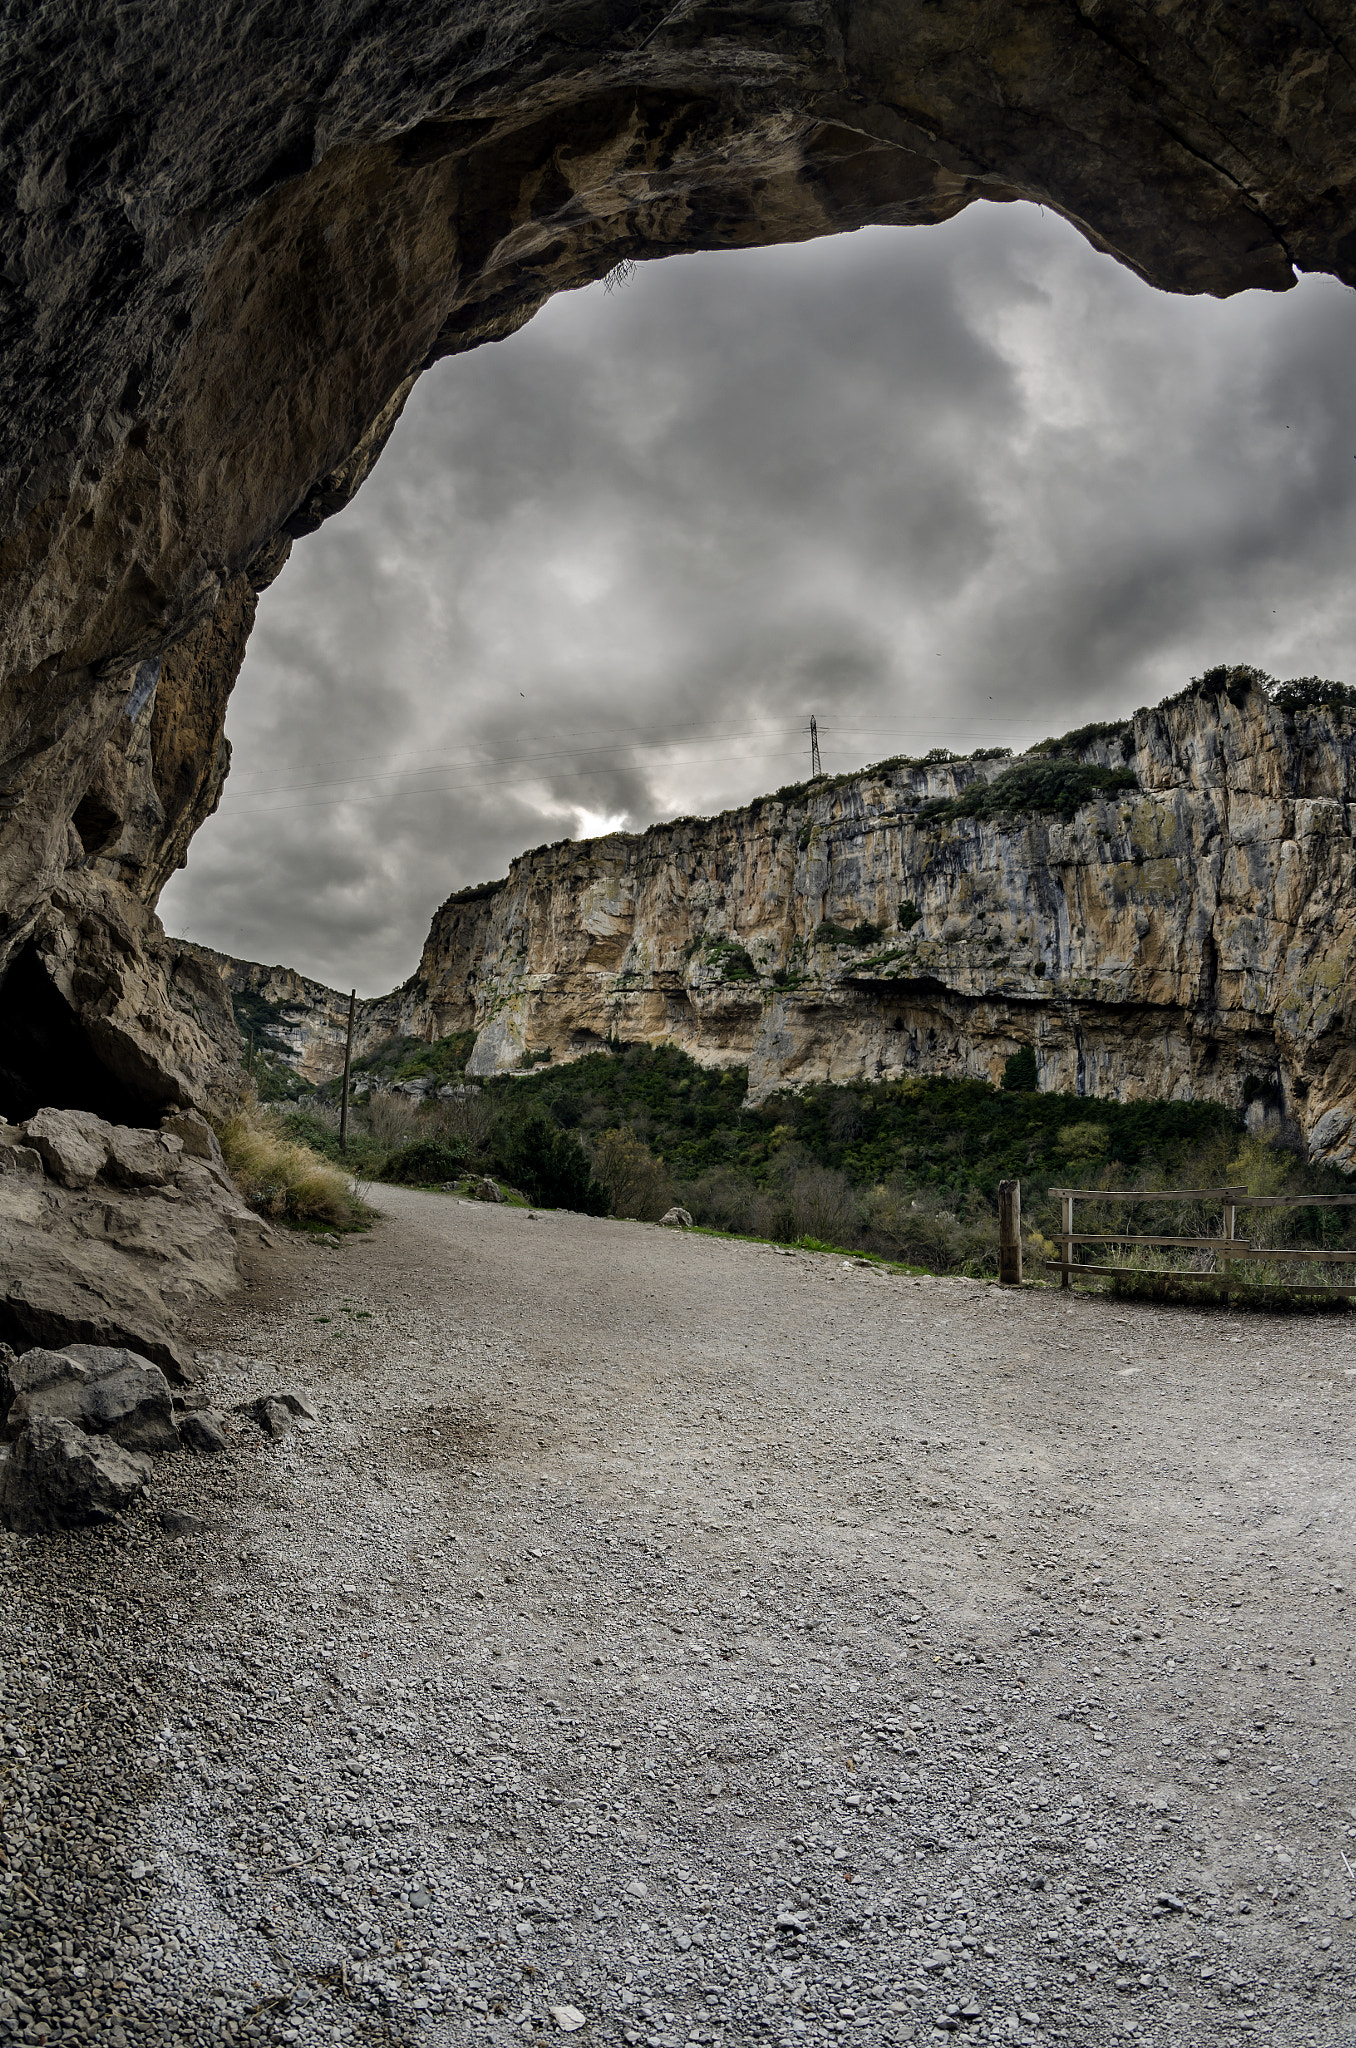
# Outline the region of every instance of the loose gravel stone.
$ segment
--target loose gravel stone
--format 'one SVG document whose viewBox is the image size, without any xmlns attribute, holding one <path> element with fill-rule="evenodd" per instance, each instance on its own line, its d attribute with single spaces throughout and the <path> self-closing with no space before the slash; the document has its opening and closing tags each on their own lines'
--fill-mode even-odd
<svg viewBox="0 0 1356 2048">
<path fill-rule="evenodd" d="M 283 1281 L 198 1337 L 226 1448 L 160 1464 L 150 1499 L 94 1533 L 0 1541 L 1 2039 L 191 2048 L 210 2043 L 503 2043 L 564 2037 L 633 2044 L 1139 2043 L 1334 2048 L 1351 2002 L 1356 1802 L 1346 1670 L 1351 1549 L 1345 1318 L 1303 1324 L 897 1278 L 824 1258 L 557 1213 L 543 1233 L 515 1208 L 384 1189 L 387 1220 L 365 1241 L 278 1252 Z M 284 1385 L 307 1389 L 277 1441 L 245 1412 Z"/>
</svg>

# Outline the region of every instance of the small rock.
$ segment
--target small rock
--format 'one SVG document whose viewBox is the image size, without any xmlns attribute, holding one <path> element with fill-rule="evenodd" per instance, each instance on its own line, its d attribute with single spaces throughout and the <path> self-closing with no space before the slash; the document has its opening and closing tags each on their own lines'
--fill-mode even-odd
<svg viewBox="0 0 1356 2048">
<path fill-rule="evenodd" d="M 178 1537 L 196 1536 L 206 1532 L 208 1524 L 196 1516 L 178 1509 L 167 1508 L 160 1511 L 157 1520 L 166 1533 Z"/>
<path fill-rule="evenodd" d="M 688 1229 L 694 1227 L 692 1215 L 684 1208 L 675 1204 L 660 1219 L 661 1227 L 667 1227 Z"/>
<path fill-rule="evenodd" d="M 578 2008 L 568 2004 L 551 2007 L 551 2015 L 562 2032 L 572 2033 L 581 2030 L 586 2023 L 586 2017 Z"/>
<path fill-rule="evenodd" d="M 180 1445 L 199 1455 L 216 1455 L 228 1449 L 228 1442 L 221 1425 L 221 1419 L 214 1411 L 194 1410 L 187 1413 L 180 1419 L 178 1433 Z"/>
<path fill-rule="evenodd" d="M 471 1191 L 472 1199 L 479 1201 L 501 1203 L 505 1201 L 505 1195 L 497 1183 L 487 1175 L 476 1182 Z"/>
<path fill-rule="evenodd" d="M 41 1155 L 35 1148 L 20 1144 L 0 1143 L 0 1174 L 24 1174 L 39 1177 L 43 1175 L 43 1164 Z"/>
<path fill-rule="evenodd" d="M 266 1434 L 276 1440 L 284 1439 L 293 1429 L 293 1419 L 290 1409 L 281 1400 L 269 1398 L 254 1402 L 249 1412 Z"/>
<path fill-rule="evenodd" d="M 20 1533 L 43 1533 L 106 1520 L 126 1507 L 143 1489 L 152 1473 L 149 1458 L 128 1452 L 109 1438 L 91 1437 L 66 1419 L 36 1418 L 22 1430 L 0 1475 L 0 1522 Z"/>
<path fill-rule="evenodd" d="M 297 1420 L 308 1426 L 319 1420 L 318 1412 L 308 1397 L 291 1391 L 281 1391 L 273 1395 L 260 1397 L 240 1405 L 235 1412 L 246 1414 L 267 1434 L 277 1440 L 288 1435 Z"/>
<path fill-rule="evenodd" d="M 307 1395 L 285 1390 L 272 1397 L 284 1404 L 294 1417 L 312 1422 L 319 1421 L 319 1412 Z"/>
</svg>

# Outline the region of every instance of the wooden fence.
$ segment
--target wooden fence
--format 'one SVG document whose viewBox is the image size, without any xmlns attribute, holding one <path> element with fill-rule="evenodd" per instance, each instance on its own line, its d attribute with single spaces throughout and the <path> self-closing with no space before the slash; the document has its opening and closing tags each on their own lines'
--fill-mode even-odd
<svg viewBox="0 0 1356 2048">
<path fill-rule="evenodd" d="M 1166 1278 L 1211 1282 L 1226 1291 L 1284 1285 L 1290 1293 L 1356 1296 L 1356 1284 L 1259 1282 L 1232 1277 L 1230 1266 L 1245 1260 L 1331 1265 L 1356 1263 L 1356 1251 L 1262 1246 L 1237 1235 L 1237 1211 L 1309 1206 L 1340 1207 L 1356 1205 L 1356 1196 L 1252 1196 L 1243 1186 L 1211 1189 L 1121 1190 L 1050 1188 L 1049 1193 L 1061 1200 L 1063 1228 L 1059 1236 L 1060 1258 L 1043 1262 L 1051 1271 L 1059 1270 L 1061 1288 L 1069 1288 L 1073 1277 L 1127 1276 L 1158 1270 L 1085 1262 L 1076 1257 L 1077 1246 L 1115 1245 L 1207 1250 L 1214 1255 L 1215 1270 L 1162 1269 Z M 1222 1207 L 1222 1228 L 1219 1237 L 1196 1237 L 1116 1232 L 1074 1232 L 1074 1207 L 1077 1202 L 1108 1204 L 1217 1203 Z"/>
</svg>

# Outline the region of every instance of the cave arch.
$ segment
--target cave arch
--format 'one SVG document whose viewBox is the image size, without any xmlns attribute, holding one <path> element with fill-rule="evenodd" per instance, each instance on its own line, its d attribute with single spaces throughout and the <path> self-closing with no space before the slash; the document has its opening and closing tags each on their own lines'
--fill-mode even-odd
<svg viewBox="0 0 1356 2048">
<path fill-rule="evenodd" d="M 153 918 L 155 895 L 221 792 L 224 711 L 260 590 L 292 543 L 350 500 L 375 462 L 419 373 L 436 360 L 509 334 L 556 292 L 602 277 L 620 261 L 812 237 L 869 224 L 938 223 L 979 200 L 1038 199 L 1160 289 L 1218 294 L 1290 287 L 1297 267 L 1354 276 L 1356 40 L 1348 8 L 1287 0 L 1147 8 L 1098 0 L 940 0 L 926 8 L 869 0 L 482 0 L 453 11 L 430 0 L 344 1 L 270 25 L 241 2 L 190 16 L 150 2 L 92 35 L 76 0 L 59 0 L 5 50 L 14 89 L 0 118 L 0 410 L 8 429 L 0 501 L 0 973 L 53 920 L 96 957 L 100 930 L 121 930 L 116 1015 L 102 994 L 101 1037 L 160 1063 L 159 1092 L 193 1099 L 229 1054 L 229 1026 L 202 993 L 174 989 Z"/>
</svg>

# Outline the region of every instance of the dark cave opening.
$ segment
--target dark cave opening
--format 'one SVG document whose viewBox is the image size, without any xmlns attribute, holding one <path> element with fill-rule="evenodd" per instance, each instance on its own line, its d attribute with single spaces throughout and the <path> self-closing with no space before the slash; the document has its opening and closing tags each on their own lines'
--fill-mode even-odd
<svg viewBox="0 0 1356 2048">
<path fill-rule="evenodd" d="M 0 985 L 0 1116 L 21 1123 L 44 1107 L 88 1110 L 113 1123 L 137 1125 L 157 1122 L 163 1110 L 124 1085 L 100 1061 L 78 1021 L 44 969 L 33 945 L 21 949 Z"/>
</svg>

